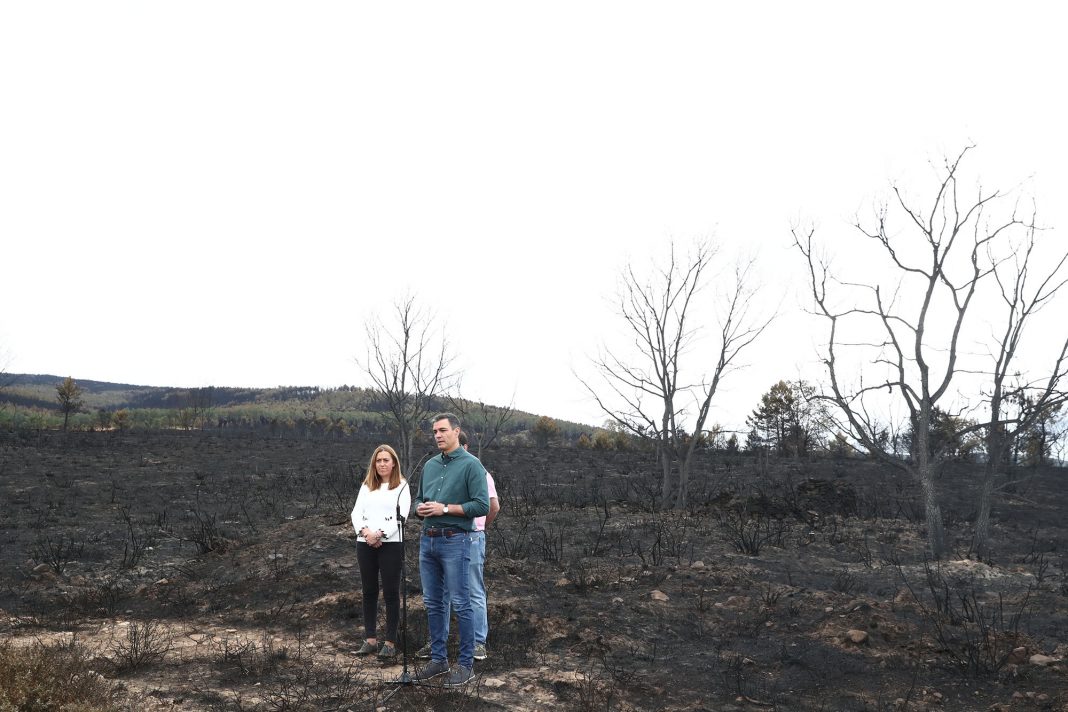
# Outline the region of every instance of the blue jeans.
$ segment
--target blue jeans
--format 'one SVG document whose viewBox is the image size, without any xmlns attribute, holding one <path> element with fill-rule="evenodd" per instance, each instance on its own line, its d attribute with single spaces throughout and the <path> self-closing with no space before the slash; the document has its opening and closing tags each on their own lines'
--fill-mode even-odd
<svg viewBox="0 0 1068 712">
<path fill-rule="evenodd" d="M 487 598 L 484 580 L 484 565 L 486 553 L 486 531 L 472 532 L 472 559 L 469 574 L 470 597 L 473 617 L 474 635 L 474 641 L 476 645 L 485 645 L 488 635 L 488 623 Z"/>
<path fill-rule="evenodd" d="M 470 598 L 470 570 L 473 546 L 471 533 L 464 532 L 451 536 L 420 536 L 420 572 L 431 643 L 431 656 L 434 661 L 447 662 L 448 610 L 446 596 L 457 616 L 459 627 L 459 664 L 469 669 L 473 668 L 474 643 L 474 630 L 472 608 Z"/>
<path fill-rule="evenodd" d="M 470 600 L 472 609 L 474 632 L 474 641 L 476 645 L 485 645 L 488 637 L 488 623 L 487 596 L 484 581 L 484 564 L 486 553 L 486 531 L 473 531 L 471 535 L 471 560 L 469 570 L 469 578 Z M 447 589 L 442 595 L 446 611 L 445 630 L 445 636 L 448 637 L 450 618 L 449 594 Z"/>
</svg>

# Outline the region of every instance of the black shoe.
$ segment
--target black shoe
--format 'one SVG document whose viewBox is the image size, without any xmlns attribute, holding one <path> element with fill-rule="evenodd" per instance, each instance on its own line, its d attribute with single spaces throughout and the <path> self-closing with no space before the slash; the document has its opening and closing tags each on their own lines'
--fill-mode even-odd
<svg viewBox="0 0 1068 712">
<path fill-rule="evenodd" d="M 473 680 L 475 676 L 472 669 L 463 666 L 459 664 L 451 670 L 448 677 L 443 685 L 447 687 L 455 687 L 462 686 Z"/>
<path fill-rule="evenodd" d="M 362 646 L 357 650 L 355 654 L 360 656 L 369 655 L 375 653 L 378 649 L 377 643 L 373 644 L 364 639 Z"/>
<path fill-rule="evenodd" d="M 450 669 L 447 661 L 432 661 L 418 670 L 411 676 L 411 680 L 416 682 L 429 680 L 436 677 L 449 673 Z"/>
</svg>

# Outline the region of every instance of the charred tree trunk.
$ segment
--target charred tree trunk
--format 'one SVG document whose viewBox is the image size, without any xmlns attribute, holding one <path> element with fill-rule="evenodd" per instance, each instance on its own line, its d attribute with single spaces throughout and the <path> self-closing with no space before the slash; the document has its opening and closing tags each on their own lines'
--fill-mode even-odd
<svg viewBox="0 0 1068 712">
<path fill-rule="evenodd" d="M 931 424 L 931 408 L 921 408 L 913 431 L 913 461 L 923 500 L 929 552 L 934 560 L 941 560 L 946 553 L 944 522 L 937 491 L 936 478 L 941 459 L 931 452 L 930 432 Z"/>
</svg>

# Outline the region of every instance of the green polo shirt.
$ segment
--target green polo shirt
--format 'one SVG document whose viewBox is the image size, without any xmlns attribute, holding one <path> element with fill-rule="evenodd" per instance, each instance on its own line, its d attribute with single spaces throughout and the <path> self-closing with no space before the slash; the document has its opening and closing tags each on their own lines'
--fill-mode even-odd
<svg viewBox="0 0 1068 712">
<path fill-rule="evenodd" d="M 459 504 L 463 509 L 465 516 L 449 515 L 424 518 L 423 527 L 456 527 L 471 531 L 474 527 L 474 518 L 487 515 L 489 511 L 489 499 L 485 468 L 477 458 L 462 447 L 434 457 L 423 466 L 419 491 L 413 502 L 414 506 L 430 501 L 453 505 Z"/>
</svg>

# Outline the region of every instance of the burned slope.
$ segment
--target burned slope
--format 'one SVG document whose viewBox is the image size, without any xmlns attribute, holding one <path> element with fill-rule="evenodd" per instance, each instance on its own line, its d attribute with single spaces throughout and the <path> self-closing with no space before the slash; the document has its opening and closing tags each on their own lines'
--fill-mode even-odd
<svg viewBox="0 0 1068 712">
<path fill-rule="evenodd" d="M 766 463 L 707 454 L 696 473 L 688 511 L 658 512 L 655 468 L 649 453 L 518 447 L 489 451 L 483 459 L 496 476 L 504 510 L 489 536 L 490 658 L 478 667 L 479 683 L 462 692 L 403 689 L 389 708 L 630 710 L 817 709 L 1064 709 L 1066 621 L 1065 534 L 1057 514 L 1066 506 L 1061 472 L 1036 471 L 996 508 L 996 550 L 989 563 L 967 560 L 968 468 L 947 472 L 942 481 L 958 554 L 951 562 L 925 562 L 920 512 L 910 484 L 864 461 Z M 3 525 L 0 553 L 0 636 L 13 645 L 75 640 L 96 673 L 118 686 L 127 706 L 199 709 L 362 709 L 380 699 L 400 669 L 353 657 L 361 635 L 359 584 L 348 517 L 359 475 L 375 443 L 225 437 L 193 432 L 168 434 L 98 433 L 46 436 L 0 448 Z M 426 640 L 415 547 L 417 523 L 409 524 L 409 646 L 418 647 Z"/>
</svg>

